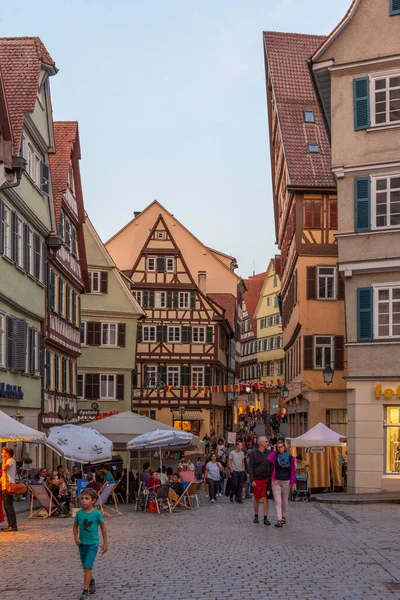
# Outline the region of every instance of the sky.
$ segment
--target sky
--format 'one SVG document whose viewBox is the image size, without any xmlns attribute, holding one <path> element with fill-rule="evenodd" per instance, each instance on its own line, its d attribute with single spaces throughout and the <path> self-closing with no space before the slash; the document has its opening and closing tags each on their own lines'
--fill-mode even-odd
<svg viewBox="0 0 400 600">
<path fill-rule="evenodd" d="M 13 2 L 3 3 L 0 15 L 0 37 L 40 36 L 60 72 L 50 80 L 54 120 L 79 120 L 82 157 L 81 166 L 85 207 L 102 240 L 106 241 L 131 219 L 134 211 L 140 211 L 156 199 L 206 245 L 236 257 L 239 264 L 238 274 L 245 277 L 265 270 L 271 257 L 278 252 L 275 242 L 271 184 L 262 31 L 271 30 L 318 34 L 328 34 L 346 13 L 351 0 L 322 1 L 318 0 L 112 0 L 19 0 L 17 12 Z"/>
</svg>

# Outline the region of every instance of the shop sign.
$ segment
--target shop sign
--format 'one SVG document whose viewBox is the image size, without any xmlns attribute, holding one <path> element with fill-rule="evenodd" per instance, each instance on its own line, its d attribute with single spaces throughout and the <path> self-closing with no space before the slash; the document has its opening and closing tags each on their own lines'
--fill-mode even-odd
<svg viewBox="0 0 400 600">
<path fill-rule="evenodd" d="M 24 396 L 21 386 L 12 385 L 3 383 L 0 383 L 0 398 L 8 398 L 13 399 L 22 400 Z"/>
<path fill-rule="evenodd" d="M 78 412 L 78 420 L 80 420 L 95 419 L 97 415 L 98 417 L 99 411 L 100 410 L 88 409 L 78 409 L 77 414 Z"/>
<path fill-rule="evenodd" d="M 384 389 L 382 384 L 377 384 L 375 387 L 375 395 L 378 400 L 382 395 L 387 399 L 391 399 L 394 396 L 400 397 L 400 386 L 398 386 L 394 389 L 390 387 L 385 388 Z"/>
<path fill-rule="evenodd" d="M 313 448 L 308 448 L 306 449 L 306 453 L 323 453 L 325 452 L 325 448 L 323 447 L 311 447 Z"/>
</svg>

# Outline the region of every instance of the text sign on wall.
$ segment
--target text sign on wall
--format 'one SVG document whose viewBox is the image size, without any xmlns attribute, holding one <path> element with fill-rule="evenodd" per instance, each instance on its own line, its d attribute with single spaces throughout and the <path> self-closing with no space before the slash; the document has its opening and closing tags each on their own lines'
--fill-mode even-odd
<svg viewBox="0 0 400 600">
<path fill-rule="evenodd" d="M 21 386 L 12 385 L 3 383 L 0 383 L 0 398 L 10 398 L 20 400 L 22 400 L 24 396 Z"/>
<path fill-rule="evenodd" d="M 378 400 L 382 395 L 387 399 L 391 399 L 394 396 L 400 397 L 400 386 L 397 386 L 396 390 L 390 387 L 384 389 L 382 384 L 377 384 L 375 387 L 375 395 Z"/>
</svg>

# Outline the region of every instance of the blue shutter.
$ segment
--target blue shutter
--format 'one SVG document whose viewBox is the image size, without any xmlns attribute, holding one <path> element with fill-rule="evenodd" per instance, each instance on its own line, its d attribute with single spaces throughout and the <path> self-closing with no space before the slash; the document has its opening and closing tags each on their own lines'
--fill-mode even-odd
<svg viewBox="0 0 400 600">
<path fill-rule="evenodd" d="M 357 288 L 357 340 L 360 342 L 369 341 L 373 340 L 373 287 L 367 287 L 365 288 Z"/>
<path fill-rule="evenodd" d="M 353 80 L 353 91 L 354 113 L 354 127 L 356 131 L 365 129 L 370 126 L 370 110 L 369 87 L 369 77 L 357 78 Z"/>
<path fill-rule="evenodd" d="M 369 231 L 371 227 L 370 187 L 370 177 L 363 177 L 354 179 L 354 196 L 355 218 L 355 232 Z"/>
<path fill-rule="evenodd" d="M 390 0 L 390 16 L 400 14 L 400 0 Z"/>
</svg>

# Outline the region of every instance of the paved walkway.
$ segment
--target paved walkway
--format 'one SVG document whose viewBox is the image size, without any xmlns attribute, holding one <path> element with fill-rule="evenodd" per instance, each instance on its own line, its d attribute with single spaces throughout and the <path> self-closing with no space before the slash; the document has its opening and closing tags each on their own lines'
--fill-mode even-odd
<svg viewBox="0 0 400 600">
<path fill-rule="evenodd" d="M 290 503 L 289 525 L 282 529 L 252 524 L 252 500 L 246 500 L 243 505 L 232 504 L 225 498 L 220 498 L 215 506 L 204 501 L 199 509 L 170 515 L 136 514 L 128 506 L 125 516 L 106 520 L 109 536 L 109 553 L 96 559 L 95 573 L 99 588 L 93 600 L 156 600 L 163 597 L 178 600 L 262 600 L 280 597 L 286 600 L 392 600 L 400 597 L 400 592 L 389 591 L 391 582 L 400 581 L 400 549 L 398 543 L 398 526 L 400 507 L 393 505 L 369 505 L 333 507 L 312 503 Z M 0 534 L 1 580 L 1 600 L 35 600 L 71 600 L 79 598 L 81 587 L 81 573 L 77 550 L 72 537 L 72 519 L 27 520 L 27 514 L 19 514 L 20 531 L 15 534 Z"/>
</svg>

